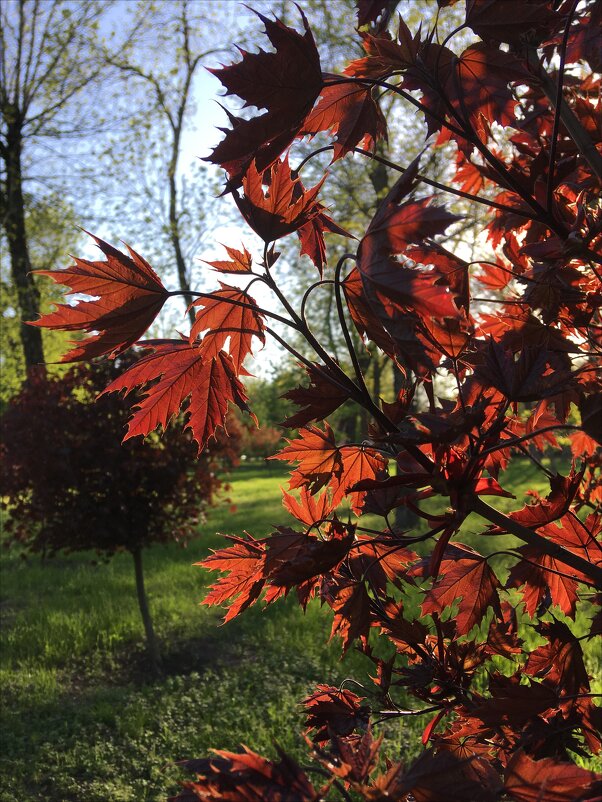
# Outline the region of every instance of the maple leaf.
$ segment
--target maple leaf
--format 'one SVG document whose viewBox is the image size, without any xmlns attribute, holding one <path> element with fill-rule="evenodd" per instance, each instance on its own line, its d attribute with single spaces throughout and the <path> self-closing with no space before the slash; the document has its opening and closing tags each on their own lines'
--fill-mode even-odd
<svg viewBox="0 0 602 802">
<path fill-rule="evenodd" d="M 485 41 L 504 42 L 511 44 L 519 44 L 526 41 L 533 43 L 540 40 L 541 36 L 549 37 L 550 27 L 555 23 L 560 24 L 563 18 L 559 13 L 552 10 L 550 3 L 545 0 L 539 2 L 531 0 L 501 0 L 467 0 L 466 24 Z"/>
<path fill-rule="evenodd" d="M 373 480 L 383 477 L 386 465 L 385 459 L 376 450 L 360 446 L 342 446 L 341 451 L 343 470 L 340 477 L 335 476 L 330 484 L 333 492 L 333 505 L 338 505 L 347 494 L 349 497 L 352 509 L 359 515 L 365 496 L 365 491 L 352 490 L 357 485 L 362 481 Z"/>
<path fill-rule="evenodd" d="M 374 538 L 365 536 L 359 536 L 353 551 L 348 560 L 353 575 L 368 578 L 372 588 L 384 593 L 386 588 L 386 581 L 394 582 L 399 586 L 399 580 L 407 575 L 407 566 L 417 560 L 416 553 L 406 548 L 400 546 L 399 542 L 395 539 Z"/>
<path fill-rule="evenodd" d="M 334 736 L 348 736 L 358 727 L 364 728 L 368 721 L 368 710 L 361 705 L 363 698 L 348 690 L 319 683 L 316 687 L 316 691 L 302 702 L 306 709 L 307 718 L 305 723 L 308 730 L 315 730 L 311 739 L 316 743 L 324 743 Z"/>
<path fill-rule="evenodd" d="M 306 387 L 300 387 L 287 391 L 282 397 L 291 401 L 301 408 L 298 412 L 284 420 L 282 425 L 291 428 L 297 428 L 305 425 L 313 420 L 322 420 L 341 406 L 349 397 L 349 392 L 328 380 L 325 370 L 321 365 L 305 366 L 311 383 Z"/>
<path fill-rule="evenodd" d="M 579 802 L 591 799 L 602 791 L 602 784 L 595 772 L 586 770 L 571 763 L 557 761 L 551 758 L 545 758 L 541 760 L 534 760 L 520 749 L 513 756 L 506 769 L 504 788 L 516 802 L 540 802 L 545 799 L 545 802 Z"/>
<path fill-rule="evenodd" d="M 358 0 L 357 5 L 358 28 L 361 28 L 371 23 L 375 23 L 381 15 L 388 10 L 389 0 Z"/>
<path fill-rule="evenodd" d="M 324 87 L 317 104 L 305 120 L 303 134 L 313 136 L 322 131 L 329 131 L 336 136 L 333 154 L 333 162 L 341 158 L 358 146 L 368 149 L 373 149 L 378 141 L 387 138 L 387 130 L 386 121 L 380 108 L 373 98 L 371 87 L 353 83 L 341 83 Z"/>
<path fill-rule="evenodd" d="M 530 653 L 524 669 L 525 673 L 542 679 L 546 683 L 550 683 L 570 696 L 589 692 L 589 678 L 583 660 L 583 653 L 579 640 L 575 638 L 566 624 L 554 619 L 552 623 L 540 622 L 536 628 L 539 633 L 546 638 L 546 643 Z"/>
<path fill-rule="evenodd" d="M 386 773 L 377 778 L 365 797 L 370 802 L 385 802 L 390 799 L 410 799 L 420 802 L 465 802 L 471 800 L 482 802 L 495 802 L 499 797 L 501 783 L 497 772 L 488 760 L 479 756 L 459 757 L 449 750 L 436 751 L 432 749 L 423 752 L 407 771 L 402 764 L 393 764 Z"/>
<path fill-rule="evenodd" d="M 531 680 L 529 685 L 521 684 L 521 676 L 520 671 L 508 678 L 498 672 L 490 673 L 489 688 L 492 698 L 482 698 L 471 711 L 471 715 L 479 719 L 487 726 L 508 726 L 521 729 L 532 719 L 558 708 L 558 696 L 555 690 L 548 686 Z"/>
<path fill-rule="evenodd" d="M 385 353 L 394 360 L 397 354 L 397 347 L 392 337 L 372 309 L 364 293 L 361 276 L 357 267 L 353 269 L 342 283 L 343 290 L 350 315 L 357 329 L 361 336 L 366 336 L 376 344 Z"/>
<path fill-rule="evenodd" d="M 243 251 L 238 250 L 224 245 L 230 260 L 203 261 L 213 267 L 220 272 L 227 273 L 252 273 L 252 257 L 250 252 L 243 245 Z"/>
<path fill-rule="evenodd" d="M 284 507 L 295 517 L 300 521 L 310 527 L 316 524 L 322 523 L 334 509 L 330 492 L 325 492 L 318 496 L 311 494 L 307 487 L 303 486 L 300 489 L 300 499 L 299 501 L 292 495 L 282 489 Z"/>
<path fill-rule="evenodd" d="M 287 156 L 283 160 L 275 162 L 267 172 L 258 171 L 255 162 L 250 165 L 242 181 L 243 196 L 234 191 L 234 199 L 241 213 L 249 225 L 266 243 L 276 240 L 301 228 L 313 218 L 320 214 L 323 208 L 316 200 L 324 179 L 310 190 L 304 190 L 299 178 L 292 175 Z M 264 184 L 268 186 L 264 194 Z"/>
<path fill-rule="evenodd" d="M 264 542 L 254 540 L 249 534 L 248 539 L 227 535 L 227 539 L 231 541 L 233 545 L 213 552 L 210 556 L 194 565 L 213 570 L 228 572 L 227 576 L 221 577 L 210 589 L 202 604 L 209 606 L 231 602 L 223 622 L 231 620 L 257 601 L 266 582 L 265 571 L 264 573 L 266 552 Z"/>
<path fill-rule="evenodd" d="M 526 611 L 533 616 L 540 603 L 549 599 L 549 603 L 558 605 L 565 614 L 574 618 L 576 607 L 578 582 L 585 577 L 577 571 L 571 568 L 569 573 L 566 565 L 558 559 L 530 546 L 524 546 L 517 549 L 524 559 L 513 567 L 508 578 L 508 586 L 515 587 L 524 586 L 522 593 Z M 564 548 L 583 557 L 593 564 L 602 564 L 602 549 L 596 537 L 599 532 L 599 524 L 594 517 L 589 517 L 584 524 L 575 515 L 564 515 L 555 523 L 546 523 L 540 529 L 540 533 Z M 522 513 L 531 508 L 525 507 Z M 532 505 L 537 508 L 544 505 Z"/>
<path fill-rule="evenodd" d="M 115 356 L 135 343 L 147 330 L 159 312 L 169 295 L 156 273 L 145 260 L 128 246 L 129 256 L 90 234 L 106 257 L 106 261 L 90 261 L 74 257 L 75 264 L 71 268 L 55 271 L 34 271 L 40 275 L 44 275 L 70 288 L 69 295 L 74 293 L 96 297 L 91 300 L 78 300 L 77 304 L 62 304 L 54 311 L 29 324 L 35 326 L 70 331 L 100 332 L 85 339 L 60 359 L 64 362 L 88 359 L 106 354 Z"/>
<path fill-rule="evenodd" d="M 212 298 L 202 297 L 193 302 L 192 307 L 202 307 L 197 312 L 190 334 L 189 341 L 192 346 L 198 335 L 205 331 L 209 331 L 202 339 L 200 350 L 206 359 L 217 356 L 228 339 L 229 344 L 226 350 L 232 358 L 236 373 L 240 372 L 245 359 L 252 351 L 252 337 L 257 337 L 261 343 L 265 343 L 263 316 L 257 311 L 254 299 L 243 290 L 219 282 L 221 289 L 210 294 Z"/>
<path fill-rule="evenodd" d="M 505 346 L 503 342 L 497 342 L 491 337 L 487 346 L 484 363 L 476 368 L 475 374 L 480 380 L 497 388 L 511 401 L 537 401 L 555 394 L 571 385 L 573 377 L 568 365 L 553 352 L 541 347 L 526 345 L 522 347 L 518 360 L 511 349 Z"/>
<path fill-rule="evenodd" d="M 234 94 L 244 100 L 245 105 L 268 110 L 263 114 L 250 120 L 243 120 L 230 116 L 233 127 L 207 160 L 225 167 L 230 176 L 229 188 L 237 187 L 254 158 L 260 171 L 265 170 L 289 147 L 319 95 L 323 85 L 319 54 L 304 14 L 300 10 L 305 32 L 300 33 L 276 19 L 271 20 L 256 11 L 276 52 L 249 53 L 241 49 L 242 61 L 233 65 L 211 70 L 224 86 L 228 95 Z"/>
<path fill-rule="evenodd" d="M 454 617 L 459 635 L 466 634 L 481 621 L 490 605 L 501 615 L 498 595 L 499 581 L 489 566 L 486 559 L 477 554 L 465 550 L 450 560 L 443 560 L 441 564 L 441 578 L 434 582 L 433 587 L 427 593 L 421 607 L 423 614 L 440 613 L 451 606 L 459 599 L 458 612 Z"/>
<path fill-rule="evenodd" d="M 329 424 L 325 422 L 325 431 L 313 426 L 300 429 L 298 439 L 288 441 L 288 445 L 269 459 L 277 459 L 291 462 L 298 461 L 300 465 L 298 470 L 294 473 L 290 484 L 291 488 L 307 486 L 310 491 L 314 493 L 329 483 L 330 479 L 334 476 L 340 476 L 343 466 L 341 455 L 334 439 L 334 434 Z"/>
<path fill-rule="evenodd" d="M 485 139 L 487 134 L 486 127 L 481 120 L 481 116 L 489 123 L 496 122 L 504 126 L 515 123 L 515 108 L 518 102 L 511 93 L 508 87 L 509 82 L 529 81 L 530 75 L 525 67 L 515 55 L 508 53 L 483 42 L 469 46 L 461 55 L 457 62 L 457 67 L 460 84 L 459 91 L 461 95 L 459 101 L 452 96 L 452 101 L 461 110 L 466 110 L 476 131 Z"/>
<path fill-rule="evenodd" d="M 370 598 L 364 582 L 342 579 L 337 581 L 333 581 L 323 593 L 327 602 L 334 612 L 334 616 L 331 633 L 331 639 L 337 633 L 343 640 L 342 646 L 343 652 L 347 651 L 354 641 L 360 638 L 365 639 L 369 631 L 371 624 Z"/>
<path fill-rule="evenodd" d="M 245 751 L 241 753 L 215 750 L 217 757 L 205 760 L 187 761 L 182 766 L 198 775 L 195 782 L 184 783 L 184 788 L 192 792 L 192 799 L 201 799 L 207 802 L 256 802 L 261 799 L 270 802 L 315 802 L 321 796 L 314 788 L 305 774 L 293 759 L 277 747 L 279 762 L 271 761 L 243 746 Z M 185 802 L 186 797 L 179 795 L 173 802 Z"/>
<path fill-rule="evenodd" d="M 288 528 L 281 528 L 265 541 L 266 549 L 265 570 L 271 584 L 289 587 L 300 584 L 309 579 L 327 573 L 342 561 L 347 554 L 354 537 L 354 528 L 339 526 L 333 528 L 333 536 L 328 540 L 322 540 L 312 535 L 297 532 Z"/>
<path fill-rule="evenodd" d="M 393 256 L 403 253 L 405 247 L 413 243 L 420 244 L 427 237 L 443 232 L 457 217 L 438 207 L 429 207 L 430 198 L 399 204 L 399 200 L 412 189 L 417 173 L 419 160 L 415 160 L 405 171 L 378 208 L 360 245 L 358 253 L 358 267 L 365 295 L 381 323 L 397 343 L 408 360 L 415 350 L 418 363 L 428 364 L 424 346 L 416 337 L 416 326 L 406 314 L 409 310 L 421 317 L 455 318 L 459 313 L 448 288 L 437 284 L 438 274 L 399 263 Z"/>
<path fill-rule="evenodd" d="M 535 529 L 548 524 L 564 516 L 568 511 L 573 500 L 579 489 L 583 476 L 583 471 L 576 472 L 572 467 L 570 474 L 565 477 L 560 474 L 550 475 L 550 492 L 546 498 L 534 504 L 527 504 L 520 510 L 509 513 L 510 518 L 524 526 Z M 497 527 L 496 532 L 502 531 Z"/>
<path fill-rule="evenodd" d="M 362 44 L 367 56 L 350 62 L 344 70 L 344 74 L 359 78 L 381 78 L 397 72 L 403 71 L 414 64 L 421 44 L 419 33 L 413 38 L 407 24 L 399 17 L 398 31 L 396 40 L 392 38 L 388 31 L 382 31 L 375 35 L 368 33 L 362 34 Z"/>
<path fill-rule="evenodd" d="M 321 277 L 326 263 L 326 248 L 324 238 L 324 232 L 335 233 L 347 237 L 353 236 L 333 221 L 331 217 L 324 211 L 325 207 L 321 204 L 317 204 L 319 212 L 299 228 L 297 232 L 300 242 L 300 253 L 308 256 L 318 270 Z"/>
<path fill-rule="evenodd" d="M 185 428 L 190 428 L 194 439 L 198 444 L 200 452 L 209 438 L 213 436 L 218 426 L 224 426 L 229 403 L 234 403 L 243 411 L 249 412 L 244 388 L 236 376 L 234 366 L 230 357 L 220 350 L 215 357 L 207 358 L 199 347 L 192 347 L 183 341 L 148 341 L 153 353 L 145 356 L 108 386 L 103 393 L 123 391 L 127 394 L 137 387 L 144 386 L 144 397 L 135 406 L 124 440 L 140 435 L 146 435 L 160 426 L 165 429 L 170 419 L 178 413 L 184 403 L 188 399 Z"/>
<path fill-rule="evenodd" d="M 331 757 L 329 761 L 332 773 L 350 783 L 364 784 L 378 762 L 379 752 L 384 736 L 374 740 L 370 726 L 360 733 L 355 733 L 345 736 L 334 735 L 331 741 Z"/>
<path fill-rule="evenodd" d="M 582 423 L 581 424 L 584 431 L 588 436 L 602 444 L 602 400 L 599 393 L 595 395 L 583 395 L 579 402 L 579 409 L 581 416 Z"/>
</svg>

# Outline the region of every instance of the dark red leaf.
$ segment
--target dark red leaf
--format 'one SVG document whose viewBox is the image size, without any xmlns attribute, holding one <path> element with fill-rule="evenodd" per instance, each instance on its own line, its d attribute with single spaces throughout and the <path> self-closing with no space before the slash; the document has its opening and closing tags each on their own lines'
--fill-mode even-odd
<svg viewBox="0 0 602 802">
<path fill-rule="evenodd" d="M 214 552 L 202 562 L 194 564 L 205 568 L 227 572 L 227 576 L 221 577 L 210 589 L 202 604 L 209 606 L 231 602 L 224 620 L 229 621 L 257 601 L 266 582 L 264 572 L 266 552 L 264 542 L 254 540 L 250 535 L 247 540 L 233 536 L 226 536 L 234 544 Z"/>
<path fill-rule="evenodd" d="M 190 428 L 194 439 L 202 449 L 210 437 L 214 436 L 217 428 L 224 425 L 229 404 L 234 403 L 243 411 L 248 411 L 244 389 L 236 376 L 232 359 L 220 350 L 215 357 L 207 358 L 200 348 L 191 346 L 181 341 L 154 342 L 150 341 L 149 346 L 154 350 L 151 354 L 144 357 L 107 387 L 105 393 L 124 391 L 128 393 L 137 387 L 145 387 L 143 399 L 136 404 L 124 439 L 149 434 L 159 426 L 165 429 L 171 418 L 177 415 L 186 400 L 190 399 L 186 411 L 187 421 L 184 428 Z"/>
<path fill-rule="evenodd" d="M 274 51 L 251 53 L 241 50 L 242 60 L 237 64 L 212 70 L 226 88 L 226 95 L 234 94 L 245 101 L 245 105 L 267 110 L 265 114 L 247 121 L 232 117 L 233 127 L 208 159 L 226 168 L 230 175 L 230 188 L 238 187 L 253 158 L 261 172 L 271 165 L 289 146 L 321 91 L 323 84 L 319 55 L 305 16 L 301 13 L 305 32 L 300 33 L 276 19 L 272 20 L 258 13 Z"/>
<path fill-rule="evenodd" d="M 288 156 L 282 161 L 276 161 L 267 173 L 258 171 L 255 163 L 251 163 L 242 181 L 243 193 L 242 197 L 235 191 L 234 198 L 241 213 L 253 230 L 266 242 L 274 241 L 301 228 L 320 213 L 323 207 L 317 203 L 316 199 L 324 179 L 310 190 L 304 190 L 298 177 L 294 177 L 288 163 Z"/>
<path fill-rule="evenodd" d="M 190 790 L 193 799 L 205 800 L 203 802 L 257 802 L 262 799 L 266 802 L 316 802 L 319 796 L 306 775 L 293 759 L 278 748 L 279 762 L 270 761 L 245 747 L 245 752 L 238 753 L 216 750 L 217 757 L 199 761 L 188 761 L 185 765 L 189 770 L 197 774 L 197 781 L 184 784 L 186 795 Z M 175 797 L 175 802 L 182 802 L 187 796 Z"/>
<path fill-rule="evenodd" d="M 363 728 L 367 725 L 368 717 L 366 708 L 361 705 L 363 698 L 348 690 L 327 685 L 318 685 L 315 692 L 303 701 L 307 713 L 306 725 L 309 730 L 316 730 L 312 735 L 312 740 L 317 743 L 325 743 L 334 736 L 348 736 L 358 727 Z"/>
<path fill-rule="evenodd" d="M 313 420 L 322 420 L 341 406 L 349 398 L 349 393 L 338 385 L 327 380 L 327 368 L 317 365 L 313 367 L 306 367 L 310 382 L 309 386 L 296 388 L 285 393 L 282 397 L 291 401 L 301 408 L 298 412 L 283 421 L 282 425 L 292 429 L 305 425 Z"/>
<path fill-rule="evenodd" d="M 220 272 L 227 273 L 248 273 L 252 272 L 252 257 L 249 251 L 243 245 L 243 251 L 238 250 L 224 245 L 230 260 L 204 261 Z"/>
<path fill-rule="evenodd" d="M 506 768 L 504 788 L 516 802 L 577 802 L 591 799 L 602 792 L 602 784 L 595 772 L 586 770 L 571 763 L 559 762 L 553 759 L 534 760 L 522 751 L 517 751 Z"/>
<path fill-rule="evenodd" d="M 53 329 L 71 331 L 100 332 L 86 338 L 62 358 L 63 362 L 82 360 L 106 354 L 114 356 L 131 346 L 146 332 L 159 312 L 169 295 L 156 273 L 146 261 L 128 246 L 129 256 L 117 250 L 103 240 L 91 235 L 106 257 L 106 262 L 92 261 L 75 258 L 75 264 L 70 268 L 57 271 L 35 271 L 41 275 L 45 275 L 70 288 L 70 294 L 74 293 L 97 297 L 92 300 L 79 300 L 74 304 L 63 304 L 55 311 L 45 315 L 30 325 Z"/>
<path fill-rule="evenodd" d="M 198 336 L 206 331 L 200 346 L 204 358 L 216 357 L 223 348 L 232 358 L 236 372 L 240 373 L 244 360 L 252 351 L 252 338 L 257 337 L 261 343 L 265 343 L 263 316 L 255 310 L 256 304 L 253 298 L 244 291 L 236 287 L 229 286 L 220 282 L 221 289 L 211 293 L 211 298 L 202 297 L 193 302 L 193 307 L 200 307 L 196 314 L 189 339 L 192 346 Z"/>
<path fill-rule="evenodd" d="M 335 137 L 333 162 L 359 146 L 366 149 L 373 149 L 378 141 L 387 137 L 387 128 L 385 119 L 380 108 L 373 98 L 371 88 L 353 83 L 341 83 L 323 88 L 318 102 L 305 121 L 303 133 L 312 136 L 322 131 L 330 131 Z"/>
<path fill-rule="evenodd" d="M 440 613 L 449 608 L 459 599 L 458 613 L 453 617 L 459 634 L 467 634 L 475 625 L 479 624 L 489 608 L 499 609 L 498 589 L 500 586 L 496 576 L 489 567 L 487 560 L 479 555 L 466 552 L 466 558 L 442 561 L 440 571 L 442 575 L 433 585 L 432 589 L 428 591 L 422 605 L 422 614 Z"/>
</svg>

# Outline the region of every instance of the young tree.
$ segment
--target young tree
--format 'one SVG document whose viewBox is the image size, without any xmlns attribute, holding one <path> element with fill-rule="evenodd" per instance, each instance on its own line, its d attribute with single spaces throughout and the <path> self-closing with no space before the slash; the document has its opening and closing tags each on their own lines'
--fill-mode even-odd
<svg viewBox="0 0 602 802">
<path fill-rule="evenodd" d="M 461 29 L 441 36 L 438 27 L 454 0 L 447 0 L 433 26 L 361 33 L 365 56 L 351 61 L 340 74 L 324 73 L 309 24 L 301 14 L 301 30 L 261 15 L 272 49 L 241 53 L 241 61 L 216 71 L 226 90 L 260 112 L 247 120 L 232 116 L 230 129 L 210 157 L 227 171 L 227 187 L 247 223 L 265 244 L 261 258 L 230 246 L 215 270 L 249 278 L 244 290 L 223 282 L 214 293 L 195 293 L 197 314 L 189 337 L 149 344 L 152 351 L 109 385 L 109 392 L 144 387 L 145 397 L 134 410 L 127 437 L 151 433 L 187 404 L 188 425 L 201 448 L 223 421 L 230 403 L 246 410 L 244 357 L 269 334 L 306 366 L 309 384 L 291 391 L 298 410 L 287 422 L 301 431 L 275 457 L 295 464 L 284 503 L 300 524 L 260 538 L 235 536 L 203 564 L 222 573 L 204 603 L 228 605 L 227 621 L 259 600 L 271 603 L 294 590 L 303 608 L 314 597 L 333 609 L 333 634 L 341 635 L 344 651 L 354 644 L 375 664 L 374 689 L 368 701 L 345 689 L 320 685 L 306 703 L 314 762 L 303 769 L 285 753 L 275 762 L 247 750 L 189 763 L 196 777 L 178 799 L 336 799 L 513 802 L 594 800 L 601 793 L 599 778 L 574 760 L 600 751 L 600 709 L 593 701 L 582 645 L 600 633 L 600 615 L 584 621 L 583 601 L 599 607 L 602 561 L 598 443 L 602 442 L 600 311 L 602 225 L 596 197 L 602 176 L 598 94 L 600 4 L 469 0 Z M 311 289 L 296 309 L 279 285 L 278 241 L 295 232 L 319 270 L 324 268 L 323 234 L 333 224 L 318 196 L 327 174 L 308 190 L 294 165 L 295 141 L 322 131 L 332 137 L 332 173 L 342 158 L 383 159 L 374 148 L 386 133 L 377 102 L 384 92 L 421 114 L 432 146 L 453 142 L 455 159 L 449 184 L 424 176 L 418 157 L 409 164 L 386 162 L 400 177 L 380 203 L 356 247 L 350 246 L 315 284 L 330 288 L 349 355 L 348 373 L 307 325 Z M 118 353 L 137 341 L 170 295 L 146 261 L 100 243 L 106 262 L 84 262 L 52 274 L 56 281 L 99 299 L 60 308 L 38 324 L 90 332 L 66 359 Z M 411 370 L 429 401 L 428 412 L 411 412 L 412 387 L 387 402 L 370 394 L 349 330 L 351 325 L 402 370 Z M 505 515 L 482 496 L 514 497 L 501 483 L 508 462 L 531 458 L 550 482 L 550 494 Z M 381 722 L 426 715 L 422 756 L 409 767 L 396 754 L 380 759 L 382 740 L 372 735 Z M 479 237 L 490 253 L 476 265 L 448 247 L 462 217 L 445 206 L 447 196 L 487 209 Z M 350 399 L 368 412 L 370 422 L 363 441 L 337 442 L 325 418 Z M 424 524 L 401 532 L 389 520 L 399 503 L 413 508 Z M 568 432 L 576 461 L 561 475 L 557 433 Z M 359 3 L 359 30 L 390 8 L 387 2 Z M 313 361 L 296 352 L 275 322 L 304 337 L 314 354 Z M 279 302 L 258 307 L 249 291 L 261 281 Z M 530 626 L 540 635 L 539 645 L 530 649 L 522 637 Z M 513 534 L 515 547 L 495 550 L 496 537 Z M 551 448 L 551 470 L 531 449 Z M 381 515 L 381 527 L 366 526 L 365 513 Z"/>
<path fill-rule="evenodd" d="M 195 80 L 211 58 L 225 52 L 225 46 L 219 47 L 220 35 L 210 6 L 179 0 L 161 4 L 149 16 L 147 4 L 139 4 L 133 16 L 132 24 L 148 47 L 143 47 L 137 42 L 117 51 L 108 44 L 104 57 L 123 79 L 126 92 L 133 97 L 142 93 L 151 100 L 142 113 L 149 128 L 149 140 L 141 151 L 143 172 L 152 158 L 152 177 L 147 190 L 138 196 L 146 209 L 150 201 L 156 207 L 162 230 L 158 239 L 169 247 L 175 266 L 178 283 L 187 307 L 192 303 L 191 288 L 191 261 L 199 240 L 199 229 L 207 204 L 207 186 L 198 188 L 196 193 L 186 192 L 191 182 L 182 177 L 182 149 L 187 123 L 194 109 L 194 94 Z M 125 186 L 129 208 L 132 200 L 132 180 L 136 171 L 132 170 Z M 130 153 L 123 158 L 131 159 L 131 136 L 125 136 Z M 191 325 L 195 314 L 189 311 Z M 155 54 L 149 57 L 149 46 Z"/>
<path fill-rule="evenodd" d="M 0 418 L 2 470 L 0 489 L 4 509 L 9 511 L 5 527 L 12 542 L 22 545 L 27 551 L 52 558 L 57 552 L 95 551 L 107 560 L 118 551 L 128 551 L 133 557 L 137 593 L 152 671 L 157 672 L 160 665 L 159 645 L 153 627 L 144 581 L 142 551 L 154 543 L 175 542 L 185 545 L 196 533 L 196 524 L 209 505 L 213 504 L 221 483 L 216 472 L 226 470 L 238 461 L 240 433 L 235 420 L 229 422 L 229 437 L 219 433 L 200 459 L 189 435 L 170 429 L 145 445 L 136 440 L 123 448 L 117 447 L 127 420 L 127 408 L 117 396 L 104 396 L 94 403 L 95 398 L 117 371 L 132 363 L 132 358 L 124 357 L 113 363 L 73 368 L 61 378 L 39 378 L 24 385 Z"/>
</svg>

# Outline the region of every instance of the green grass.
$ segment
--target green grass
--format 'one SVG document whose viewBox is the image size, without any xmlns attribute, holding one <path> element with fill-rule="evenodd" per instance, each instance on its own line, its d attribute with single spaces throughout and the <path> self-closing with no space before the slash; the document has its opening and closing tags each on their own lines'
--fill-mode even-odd
<svg viewBox="0 0 602 802">
<path fill-rule="evenodd" d="M 278 466 L 246 466 L 237 471 L 228 496 L 237 504 L 234 511 L 227 503 L 212 511 L 200 528 L 200 537 L 185 550 L 174 546 L 157 547 L 145 552 L 145 573 L 151 607 L 165 659 L 166 677 L 151 683 L 146 673 L 141 623 L 135 595 L 133 565 L 128 554 L 117 555 L 110 563 L 93 566 L 88 555 L 61 557 L 44 565 L 11 552 L 2 554 L 0 678 L 3 686 L 0 802 L 146 802 L 162 800 L 175 791 L 180 774 L 173 761 L 205 755 L 212 747 L 234 749 L 242 742 L 263 753 L 274 754 L 274 740 L 293 752 L 302 752 L 300 701 L 317 682 L 339 683 L 348 675 L 370 684 L 371 663 L 353 651 L 341 662 L 339 642 L 327 643 L 331 616 L 318 605 L 311 605 L 304 617 L 292 597 L 265 610 L 257 606 L 226 626 L 220 626 L 220 611 L 199 605 L 212 575 L 192 565 L 222 543 L 216 532 L 262 536 L 288 520 L 281 507 L 279 486 L 285 475 Z M 403 728 L 393 724 L 386 733 L 393 754 L 415 755 L 422 722 L 413 719 Z M 502 483 L 521 495 L 528 486 L 545 492 L 547 487 L 531 464 L 522 461 Z M 466 529 L 468 539 L 479 550 L 491 552 L 514 542 L 506 538 L 479 538 L 480 523 L 469 520 Z M 517 508 L 521 500 L 493 499 L 499 509 Z"/>
</svg>

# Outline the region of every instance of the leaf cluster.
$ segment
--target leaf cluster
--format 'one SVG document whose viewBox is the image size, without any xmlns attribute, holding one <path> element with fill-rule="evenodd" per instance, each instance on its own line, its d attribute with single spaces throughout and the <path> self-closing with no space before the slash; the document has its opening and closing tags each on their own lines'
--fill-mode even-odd
<svg viewBox="0 0 602 802">
<path fill-rule="evenodd" d="M 188 763 L 197 777 L 177 799 L 273 799 L 456 800 L 583 801 L 599 798 L 600 778 L 574 761 L 600 752 L 600 708 L 595 704 L 582 643 L 600 635 L 600 613 L 580 632 L 575 617 L 586 601 L 599 607 L 602 576 L 600 453 L 602 228 L 597 194 L 602 176 L 599 117 L 599 58 L 591 32 L 601 21 L 599 4 L 473 0 L 466 5 L 461 48 L 436 28 L 411 30 L 401 18 L 393 25 L 388 2 L 360 3 L 359 33 L 365 53 L 335 75 L 323 70 L 309 23 L 301 11 L 301 31 L 260 14 L 271 50 L 240 51 L 240 61 L 214 71 L 227 92 L 259 112 L 245 119 L 234 116 L 210 159 L 227 171 L 226 187 L 248 225 L 265 243 L 260 256 L 232 247 L 210 266 L 245 282 L 195 294 L 196 318 L 188 337 L 146 343 L 152 350 L 109 385 L 108 391 L 143 389 L 126 437 L 149 434 L 181 411 L 201 450 L 224 424 L 229 403 L 248 412 L 245 359 L 270 336 L 305 366 L 309 383 L 285 394 L 299 408 L 283 425 L 300 429 L 274 457 L 293 465 L 284 504 L 299 523 L 264 536 L 235 534 L 202 565 L 221 572 L 204 603 L 227 606 L 226 621 L 263 599 L 266 604 L 293 592 L 303 608 L 314 597 L 333 611 L 332 633 L 374 661 L 374 687 L 367 701 L 322 684 L 307 702 L 312 768 L 301 768 L 284 752 L 273 762 L 247 749 Z M 117 354 L 136 341 L 169 296 L 146 261 L 99 242 L 107 262 L 76 261 L 75 268 L 53 272 L 53 279 L 100 299 L 64 306 L 36 324 L 90 333 L 68 359 Z M 382 163 L 397 176 L 356 244 L 319 201 L 320 191 L 341 160 L 359 157 Z M 445 146 L 454 153 L 448 185 L 422 173 L 420 156 L 407 166 L 383 158 L 376 147 L 388 134 L 380 105 L 383 94 L 421 114 L 433 148 Z M 549 494 L 507 514 L 483 500 L 514 498 L 501 482 L 509 462 L 532 460 L 549 482 Z M 278 242 L 295 233 L 317 276 L 296 308 L 280 285 Z M 410 767 L 398 756 L 381 756 L 380 722 L 425 715 L 422 756 Z M 330 291 L 349 359 L 346 370 L 308 325 L 307 309 L 317 288 Z M 388 401 L 370 394 L 356 343 L 382 353 L 406 377 L 400 392 Z M 484 210 L 478 235 L 489 255 L 469 263 L 453 238 L 463 219 L 440 193 Z M 300 175 L 311 156 L 292 167 L 296 142 L 319 134 L 330 138 L 331 168 L 309 189 Z M 347 402 L 362 409 L 366 426 L 360 441 L 339 441 L 326 418 Z M 402 532 L 392 519 L 396 508 L 410 508 L 421 524 Z M 574 464 L 561 474 L 559 432 L 568 432 Z M 520 623 L 526 617 L 544 642 L 533 651 L 525 645 Z M 324 234 L 344 236 L 346 252 L 331 260 Z M 260 282 L 274 301 L 259 307 L 249 291 Z M 298 353 L 281 327 L 304 340 L 314 358 Z M 513 548 L 489 547 L 501 534 L 515 537 Z M 411 403 L 419 386 L 428 407 L 418 412 Z M 476 540 L 464 543 L 467 527 L 477 528 Z M 439 2 L 442 18 L 454 2 Z M 550 453 L 551 469 L 540 458 Z"/>
</svg>

